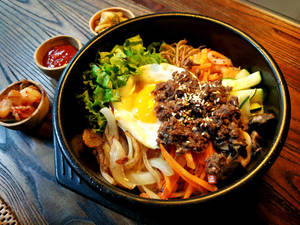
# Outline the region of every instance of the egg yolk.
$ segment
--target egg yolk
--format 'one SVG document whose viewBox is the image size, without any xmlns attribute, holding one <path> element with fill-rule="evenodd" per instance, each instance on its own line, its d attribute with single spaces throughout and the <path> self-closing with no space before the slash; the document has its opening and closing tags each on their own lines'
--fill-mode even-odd
<svg viewBox="0 0 300 225">
<path fill-rule="evenodd" d="M 134 104 L 134 110 L 133 108 L 135 118 L 140 120 L 146 123 L 155 123 L 157 120 L 154 110 L 155 104 L 154 96 L 151 92 L 155 89 L 156 84 L 150 84 L 146 85 L 139 91 L 135 97 Z"/>
<path fill-rule="evenodd" d="M 154 97 L 152 93 L 151 93 L 155 88 L 156 84 L 148 84 L 136 83 L 135 87 L 134 88 L 134 92 L 129 95 L 125 96 L 123 96 L 121 102 L 116 104 L 119 107 L 132 112 L 133 116 L 136 120 L 139 120 L 146 123 L 153 123 L 157 122 L 157 119 L 154 111 L 155 103 Z"/>
</svg>

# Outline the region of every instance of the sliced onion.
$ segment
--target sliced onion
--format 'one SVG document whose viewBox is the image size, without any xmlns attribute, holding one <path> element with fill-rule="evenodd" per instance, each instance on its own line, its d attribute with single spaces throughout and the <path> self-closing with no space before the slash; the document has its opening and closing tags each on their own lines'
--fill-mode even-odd
<svg viewBox="0 0 300 225">
<path fill-rule="evenodd" d="M 103 147 L 102 147 L 104 151 L 105 157 L 108 162 L 110 161 L 110 147 L 108 143 L 104 143 Z"/>
<path fill-rule="evenodd" d="M 100 150 L 96 149 L 97 151 L 97 158 L 100 165 L 100 172 L 103 178 L 109 183 L 115 185 L 116 183 L 112 176 L 104 169 L 107 168 L 107 163 L 108 165 L 109 158 L 106 157 L 105 151 L 104 147 L 105 145 L 105 148 L 109 148 L 105 150 L 107 151 L 110 152 L 110 149 L 107 143 L 105 143 L 105 144 L 103 147 L 103 151 L 98 151 Z"/>
<path fill-rule="evenodd" d="M 125 151 L 126 155 L 128 155 L 128 146 L 127 139 L 123 134 L 122 136 L 119 132 L 120 136 L 119 134 L 119 142 L 120 142 L 122 146 Z M 127 157 L 128 159 L 128 156 Z"/>
<path fill-rule="evenodd" d="M 150 198 L 155 199 L 160 199 L 160 197 L 152 191 L 145 186 L 142 186 L 142 187 L 146 193 L 147 193 Z"/>
<path fill-rule="evenodd" d="M 140 147 L 138 143 L 135 139 L 131 134 L 127 133 L 127 135 L 125 136 L 127 136 L 131 139 L 133 148 L 133 158 L 132 158 L 127 162 L 125 163 L 125 167 L 126 169 L 130 169 L 134 167 L 139 161 L 141 157 L 141 151 Z"/>
<path fill-rule="evenodd" d="M 110 108 L 106 107 L 105 107 L 100 110 L 100 111 L 105 117 L 107 121 L 106 132 L 107 136 L 108 135 L 107 139 L 110 141 L 113 139 L 111 138 L 116 138 L 118 140 L 119 138 L 118 127 L 113 113 Z"/>
<path fill-rule="evenodd" d="M 137 185 L 147 185 L 156 183 L 156 181 L 152 174 L 149 172 L 131 172 L 127 174 L 127 176 L 130 181 L 131 182 Z"/>
<path fill-rule="evenodd" d="M 127 138 L 128 148 L 128 152 L 127 156 L 130 161 L 133 157 L 133 147 L 132 140 L 128 133 L 129 132 L 125 132 L 126 140 Z"/>
<path fill-rule="evenodd" d="M 147 149 L 144 147 L 143 146 L 142 152 L 143 160 L 144 164 L 147 169 L 153 176 L 157 182 L 158 186 L 161 187 L 161 177 L 159 173 L 152 167 L 147 157 Z"/>
<path fill-rule="evenodd" d="M 166 176 L 171 176 L 175 173 L 174 172 L 172 168 L 168 163 L 168 162 L 163 159 L 164 158 L 158 157 L 157 158 L 153 158 L 149 160 L 150 164 L 154 167 L 158 169 L 163 172 Z"/>
<path fill-rule="evenodd" d="M 122 146 L 119 141 L 115 138 L 113 138 L 113 139 L 110 151 L 110 155 L 109 166 L 113 177 L 116 181 L 119 184 L 129 189 L 133 189 L 136 185 L 130 182 L 126 176 L 125 177 L 124 166 L 122 165 L 117 163 L 117 161 L 125 157 L 127 155 L 126 154 Z"/>
<path fill-rule="evenodd" d="M 113 176 L 112 178 L 106 171 L 105 172 L 101 166 L 100 167 L 100 171 L 103 178 L 109 183 L 113 185 L 117 184 L 116 183 L 114 179 L 113 180 Z"/>
</svg>

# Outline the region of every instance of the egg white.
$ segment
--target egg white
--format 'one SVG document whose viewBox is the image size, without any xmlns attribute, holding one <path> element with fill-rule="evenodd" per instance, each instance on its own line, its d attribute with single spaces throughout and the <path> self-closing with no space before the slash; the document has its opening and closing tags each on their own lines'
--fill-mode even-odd
<svg viewBox="0 0 300 225">
<path fill-rule="evenodd" d="M 117 102 L 113 103 L 115 119 L 116 119 L 120 128 L 131 133 L 134 138 L 147 147 L 153 149 L 159 148 L 157 144 L 158 130 L 161 124 L 162 123 L 158 120 L 154 123 L 147 123 L 140 120 L 134 117 L 132 110 L 124 109 L 124 102 L 122 102 L 122 98 L 124 99 L 130 95 L 134 92 L 136 83 L 141 82 L 146 85 L 149 84 L 155 84 L 166 81 L 171 80 L 173 72 L 177 71 L 180 72 L 184 71 L 184 69 L 165 63 L 160 64 L 150 64 L 143 66 L 139 68 L 140 74 L 129 78 L 128 82 L 124 87 L 120 89 L 121 102 Z"/>
</svg>

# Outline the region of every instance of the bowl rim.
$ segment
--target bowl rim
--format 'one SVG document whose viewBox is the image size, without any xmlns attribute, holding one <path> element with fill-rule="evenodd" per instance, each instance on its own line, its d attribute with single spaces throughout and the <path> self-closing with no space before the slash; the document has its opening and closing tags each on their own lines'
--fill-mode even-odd
<svg viewBox="0 0 300 225">
<path fill-rule="evenodd" d="M 81 42 L 78 38 L 77 38 L 73 36 L 69 35 L 55 35 L 57 36 L 53 36 L 48 39 L 44 40 L 36 49 L 34 53 L 34 60 L 37 66 L 43 70 L 48 71 L 55 71 L 60 70 L 66 68 L 68 64 L 65 64 L 61 66 L 57 67 L 52 67 L 54 68 L 47 67 L 43 65 L 37 60 L 39 51 L 40 51 L 41 47 L 45 45 L 47 43 L 52 41 L 56 39 L 72 39 L 77 43 L 78 47 L 78 52 L 82 47 L 83 46 Z M 75 48 L 77 47 L 75 46 L 74 46 Z"/>
<path fill-rule="evenodd" d="M 286 82 L 277 64 L 268 52 L 256 41 L 249 35 L 233 26 L 217 19 L 202 15 L 193 13 L 177 12 L 168 12 L 166 13 L 159 13 L 149 14 L 133 18 L 109 28 L 93 38 L 75 55 L 64 71 L 58 83 L 54 98 L 53 122 L 54 130 L 54 134 L 57 138 L 58 144 L 64 156 L 71 167 L 82 179 L 88 182 L 90 186 L 96 190 L 101 194 L 105 196 L 111 196 L 120 198 L 132 203 L 137 202 L 155 206 L 173 206 L 203 203 L 212 199 L 219 199 L 226 193 L 231 193 L 257 177 L 270 168 L 279 154 L 287 137 L 290 121 L 290 101 L 289 94 Z M 67 141 L 62 132 L 62 126 L 61 119 L 58 112 L 60 112 L 61 91 L 68 77 L 70 71 L 80 56 L 92 45 L 105 35 L 129 23 L 150 18 L 159 17 L 172 17 L 170 16 L 189 17 L 196 18 L 216 23 L 236 33 L 259 51 L 271 68 L 276 80 L 281 95 L 280 102 L 282 109 L 279 120 L 279 128 L 274 137 L 272 146 L 267 153 L 262 161 L 252 169 L 248 173 L 232 183 L 221 188 L 214 192 L 209 193 L 205 195 L 192 197 L 188 199 L 170 199 L 166 200 L 156 199 L 147 199 L 131 193 L 127 191 L 104 182 L 99 183 L 96 179 L 88 174 L 86 169 L 79 166 L 78 159 L 76 159 L 74 153 L 68 151 Z"/>
</svg>

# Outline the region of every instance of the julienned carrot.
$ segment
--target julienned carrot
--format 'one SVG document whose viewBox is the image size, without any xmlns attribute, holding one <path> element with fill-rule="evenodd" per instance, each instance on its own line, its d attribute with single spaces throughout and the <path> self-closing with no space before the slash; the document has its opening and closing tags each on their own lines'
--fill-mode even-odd
<svg viewBox="0 0 300 225">
<path fill-rule="evenodd" d="M 190 70 L 190 72 L 194 73 L 192 74 L 197 74 L 200 70 L 201 69 L 197 66 L 193 66 Z"/>
<path fill-rule="evenodd" d="M 184 196 L 185 192 L 183 191 L 181 192 L 173 192 L 170 196 L 170 198 L 179 198 Z"/>
<path fill-rule="evenodd" d="M 178 175 L 188 183 L 192 185 L 195 188 L 200 190 L 201 192 L 202 188 L 204 188 L 210 191 L 216 191 L 217 189 L 218 188 L 214 185 L 209 184 L 209 183 L 204 180 L 201 179 L 194 175 L 193 175 L 186 170 L 179 164 L 177 162 L 167 151 L 164 147 L 164 146 L 160 144 L 161 151 L 162 155 L 169 164 L 173 169 L 174 171 L 178 173 Z"/>
<path fill-rule="evenodd" d="M 163 186 L 163 191 L 160 196 L 161 198 L 166 199 L 170 197 L 172 193 L 176 191 L 178 185 L 177 182 L 179 178 L 178 174 L 173 174 L 175 175 L 169 176 L 164 175 L 165 180 L 165 184 Z"/>
<path fill-rule="evenodd" d="M 190 184 L 189 183 L 185 191 L 183 198 L 185 199 L 189 198 L 192 194 L 194 190 L 194 187 Z"/>
<path fill-rule="evenodd" d="M 178 183 L 179 176 L 176 172 L 174 175 L 170 176 L 168 176 L 164 175 L 164 178 L 165 182 L 163 186 L 162 191 L 159 195 L 161 198 L 162 199 L 166 199 L 170 198 L 172 193 L 175 192 L 178 186 L 177 181 Z M 170 153 L 171 157 L 175 157 L 175 148 L 171 147 L 170 149 Z M 179 160 L 183 162 L 180 163 L 183 163 L 184 162 L 181 160 Z"/>
<path fill-rule="evenodd" d="M 208 143 L 208 145 L 206 151 L 206 155 L 205 159 L 206 159 L 212 155 L 212 154 L 216 152 L 211 141 Z"/>
<path fill-rule="evenodd" d="M 189 151 L 188 150 L 185 154 L 185 158 L 187 163 L 187 166 L 192 169 L 195 169 L 196 167 L 193 157 L 192 153 Z"/>
<path fill-rule="evenodd" d="M 206 177 L 206 172 L 204 168 L 203 168 L 202 172 L 201 172 L 199 177 L 201 178 L 199 179 L 204 179 L 205 175 Z"/>
<path fill-rule="evenodd" d="M 208 77 L 210 73 L 210 71 L 205 71 L 203 74 L 203 76 L 201 80 L 202 81 L 208 82 L 206 81 L 208 81 Z"/>
<path fill-rule="evenodd" d="M 205 63 L 201 65 L 192 66 L 192 69 L 191 67 L 190 72 L 194 73 L 192 74 L 197 74 L 201 72 L 201 70 L 204 70 L 209 69 L 213 66 L 212 65 L 211 63 Z"/>
<path fill-rule="evenodd" d="M 150 196 L 146 193 L 144 192 L 140 194 L 140 197 L 146 198 L 150 198 Z"/>
<path fill-rule="evenodd" d="M 181 167 L 185 167 L 185 166 L 187 163 L 185 156 L 186 155 L 177 155 L 172 157 Z"/>
<path fill-rule="evenodd" d="M 221 75 L 217 73 L 212 73 L 214 74 L 209 74 L 208 76 L 208 80 L 211 81 L 215 81 L 223 77 L 221 76 L 223 75 Z"/>
</svg>

